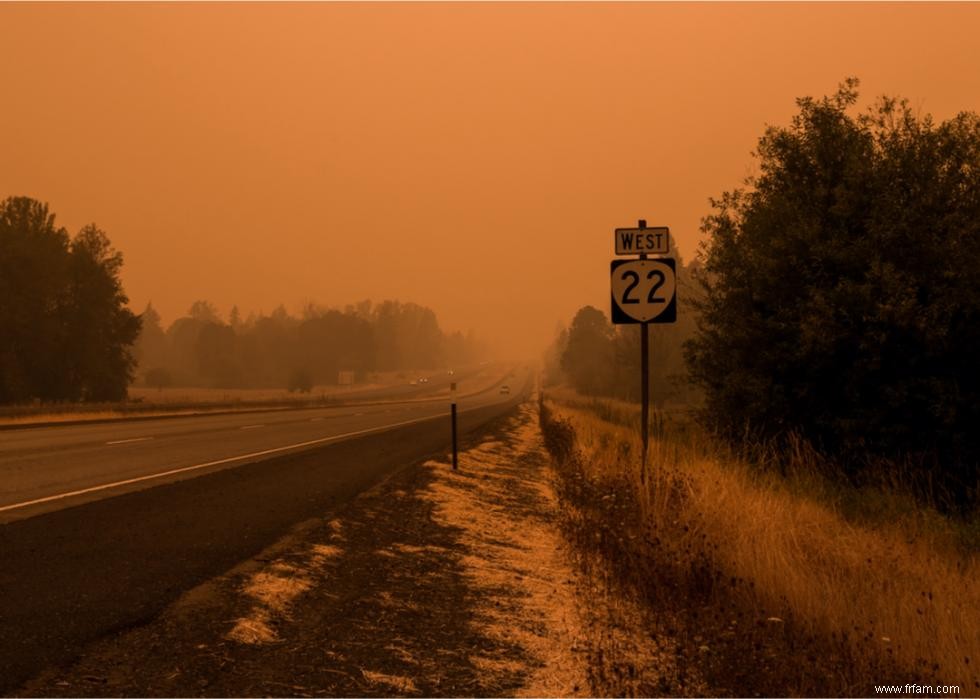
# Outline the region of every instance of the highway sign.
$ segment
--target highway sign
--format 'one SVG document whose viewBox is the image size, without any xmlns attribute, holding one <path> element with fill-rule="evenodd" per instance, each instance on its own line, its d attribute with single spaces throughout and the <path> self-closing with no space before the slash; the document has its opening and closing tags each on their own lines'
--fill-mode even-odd
<svg viewBox="0 0 980 699">
<path fill-rule="evenodd" d="M 615 228 L 615 255 L 629 255 L 650 254 L 665 255 L 669 253 L 669 227 L 620 228 Z"/>
<path fill-rule="evenodd" d="M 611 266 L 612 322 L 617 324 L 636 323 L 672 323 L 676 321 L 676 280 L 675 261 L 672 257 L 659 259 L 613 260 Z"/>
</svg>

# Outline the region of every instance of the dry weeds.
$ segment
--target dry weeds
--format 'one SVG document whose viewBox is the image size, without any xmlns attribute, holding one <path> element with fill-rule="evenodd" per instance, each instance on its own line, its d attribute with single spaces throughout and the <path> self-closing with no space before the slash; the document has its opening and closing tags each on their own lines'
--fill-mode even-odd
<svg viewBox="0 0 980 699">
<path fill-rule="evenodd" d="M 764 617 L 752 620 L 779 632 L 804 635 L 839 655 L 835 661 L 846 666 L 840 677 L 796 684 L 798 691 L 813 692 L 817 688 L 860 695 L 872 694 L 874 683 L 953 684 L 974 695 L 980 687 L 980 564 L 976 555 L 956 550 L 951 535 L 935 527 L 935 517 L 911 513 L 905 522 L 853 523 L 827 502 L 807 497 L 796 485 L 765 477 L 685 426 L 673 432 L 668 422 L 652 440 L 647 473 L 642 473 L 634 407 L 614 401 L 587 401 L 561 391 L 545 404 L 574 429 L 574 444 L 586 483 L 579 489 L 610 483 L 603 499 L 620 497 L 631 504 L 618 509 L 612 501 L 598 504 L 608 517 L 619 521 L 621 535 L 638 539 L 613 544 L 628 555 L 648 557 L 676 572 L 676 581 L 740 608 L 756 609 Z M 729 634 L 744 633 L 733 617 Z"/>
<path fill-rule="evenodd" d="M 491 440 L 461 454 L 458 472 L 447 470 L 445 462 L 427 462 L 434 476 L 426 496 L 435 504 L 434 517 L 438 523 L 459 528 L 461 547 L 467 552 L 458 559 L 469 585 L 476 591 L 479 602 L 472 622 L 480 633 L 505 645 L 520 645 L 533 660 L 533 669 L 516 696 L 574 696 L 591 694 L 585 658 L 573 648 L 585 636 L 576 609 L 576 592 L 573 568 L 553 519 L 558 507 L 541 462 L 542 448 L 531 405 L 524 405 L 517 429 L 509 434 L 507 442 Z M 498 656 L 478 653 L 471 654 L 469 662 L 486 673 L 521 672 L 525 663 L 510 656 Z"/>
</svg>

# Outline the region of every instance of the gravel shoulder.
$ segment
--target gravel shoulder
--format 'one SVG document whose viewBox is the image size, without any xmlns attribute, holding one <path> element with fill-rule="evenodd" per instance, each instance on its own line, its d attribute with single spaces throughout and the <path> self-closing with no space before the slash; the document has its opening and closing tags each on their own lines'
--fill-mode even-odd
<svg viewBox="0 0 980 699">
<path fill-rule="evenodd" d="M 538 431 L 536 404 L 530 400 L 466 444 L 455 473 L 446 459 L 411 465 L 327 517 L 307 521 L 261 555 L 188 592 L 153 621 L 94 643 L 71 667 L 50 669 L 19 689 L 24 696 L 586 696 L 614 684 L 618 694 L 650 693 L 695 694 L 706 692 L 696 678 L 677 673 L 670 641 L 650 636 L 644 613 L 619 597 L 593 566 L 585 565 L 562 539 L 548 459 Z"/>
</svg>

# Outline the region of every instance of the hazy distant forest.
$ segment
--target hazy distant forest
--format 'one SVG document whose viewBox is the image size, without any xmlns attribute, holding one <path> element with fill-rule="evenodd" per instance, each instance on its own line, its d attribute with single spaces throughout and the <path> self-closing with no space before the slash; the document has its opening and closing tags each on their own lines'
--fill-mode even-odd
<svg viewBox="0 0 980 699">
<path fill-rule="evenodd" d="M 124 399 L 134 378 L 153 386 L 262 387 L 305 391 L 317 384 L 337 384 L 340 371 L 352 371 L 359 382 L 370 372 L 453 367 L 482 359 L 484 349 L 473 334 L 443 333 L 433 310 L 411 303 L 366 301 L 340 311 L 308 304 L 299 318 L 292 316 L 281 306 L 269 315 L 250 315 L 242 320 L 236 306 L 225 323 L 211 304 L 200 300 L 165 330 L 151 304 L 140 316 L 131 312 L 119 276 L 124 258 L 95 224 L 84 227 L 73 237 L 57 223 L 48 205 L 26 197 L 10 197 L 0 205 L 0 404 L 70 401 L 116 401 Z"/>
<path fill-rule="evenodd" d="M 243 319 L 235 306 L 226 322 L 207 301 L 194 302 L 187 315 L 177 319 L 165 330 L 151 304 L 142 314 L 142 330 L 133 349 L 142 379 L 150 386 L 187 385 L 227 388 L 252 387 L 281 387 L 302 391 L 321 384 L 337 384 L 340 371 L 353 371 L 357 381 L 363 381 L 369 372 L 443 368 L 463 365 L 482 359 L 484 352 L 474 334 L 443 333 L 433 310 L 412 303 L 364 301 L 340 311 L 307 304 L 299 317 L 292 316 L 281 306 L 268 315 L 251 314 Z"/>
<path fill-rule="evenodd" d="M 679 323 L 651 327 L 652 399 L 696 406 L 703 424 L 731 444 L 776 446 L 800 439 L 829 458 L 829 469 L 856 482 L 902 482 L 945 507 L 977 503 L 980 468 L 980 234 L 980 117 L 966 112 L 940 124 L 913 111 L 906 101 L 884 98 L 856 117 L 849 113 L 858 100 L 857 81 L 851 79 L 832 97 L 798 100 L 799 111 L 789 127 L 769 127 L 758 143 L 755 174 L 742 187 L 711 201 L 713 211 L 702 220 L 706 240 L 693 264 L 678 267 Z M 634 326 L 611 326 L 605 312 L 587 306 L 579 311 L 546 354 L 546 376 L 566 379 L 582 394 L 636 399 L 638 392 L 638 334 Z"/>
</svg>

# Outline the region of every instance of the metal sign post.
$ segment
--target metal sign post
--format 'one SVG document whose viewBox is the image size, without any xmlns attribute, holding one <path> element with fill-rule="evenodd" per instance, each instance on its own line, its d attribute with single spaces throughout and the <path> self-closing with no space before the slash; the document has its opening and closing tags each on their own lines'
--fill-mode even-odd
<svg viewBox="0 0 980 699">
<path fill-rule="evenodd" d="M 649 427 L 649 322 L 642 322 L 640 326 L 641 378 L 641 428 L 642 446 L 641 469 L 641 483 L 645 483 L 647 454 L 648 454 Z M 638 226 L 641 231 L 646 230 L 646 221 L 642 219 L 638 221 Z M 639 256 L 640 260 L 647 260 L 647 254 L 642 251 Z"/>
<path fill-rule="evenodd" d="M 613 260 L 610 267 L 611 273 L 612 322 L 616 324 L 640 324 L 641 379 L 641 426 L 642 448 L 641 481 L 645 483 L 649 435 L 649 323 L 671 323 L 676 321 L 676 268 L 674 259 L 665 257 L 648 258 L 648 254 L 663 255 L 669 252 L 669 227 L 647 228 L 645 220 L 639 220 L 637 229 L 615 229 L 615 250 L 617 255 L 639 255 L 637 260 Z"/>
<path fill-rule="evenodd" d="M 456 388 L 457 386 L 456 382 L 451 382 L 450 386 L 451 398 L 451 422 L 452 444 L 452 468 L 455 472 L 458 468 L 457 433 L 457 405 L 456 398 L 457 392 Z"/>
</svg>

